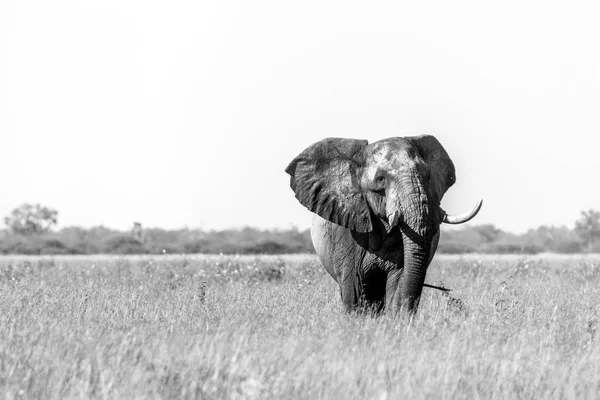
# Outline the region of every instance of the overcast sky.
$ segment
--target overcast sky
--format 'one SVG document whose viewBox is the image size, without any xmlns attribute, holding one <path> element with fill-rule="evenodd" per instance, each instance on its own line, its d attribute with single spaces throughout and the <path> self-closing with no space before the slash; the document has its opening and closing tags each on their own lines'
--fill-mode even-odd
<svg viewBox="0 0 600 400">
<path fill-rule="evenodd" d="M 600 208 L 600 31 L 598 2 L 456 1 L 425 2 L 283 1 L 155 1 L 111 0 L 91 1 L 3 0 L 0 4 L 0 217 L 23 202 L 38 202 L 58 209 L 60 225 L 101 225 L 127 230 L 135 219 L 146 226 L 222 228 L 244 226 L 271 227 L 310 226 L 310 214 L 295 199 L 284 170 L 290 160 L 310 144 L 328 136 L 376 139 L 427 133 L 437 136 L 455 162 L 457 181 L 441 203 L 448 212 L 468 212 L 478 199 L 484 198 L 484 207 L 475 221 L 518 233 L 543 224 L 572 226 L 582 209 Z"/>
</svg>

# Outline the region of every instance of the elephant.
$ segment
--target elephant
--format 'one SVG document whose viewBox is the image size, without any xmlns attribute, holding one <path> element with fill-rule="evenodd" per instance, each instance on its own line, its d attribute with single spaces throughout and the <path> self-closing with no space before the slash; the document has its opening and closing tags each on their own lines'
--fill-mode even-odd
<svg viewBox="0 0 600 400">
<path fill-rule="evenodd" d="M 428 267 L 438 246 L 441 223 L 457 224 L 469 221 L 480 211 L 482 200 L 477 203 L 471 212 L 458 215 L 447 214 L 440 206 L 443 195 L 456 182 L 454 165 L 446 151 L 433 135 L 386 138 L 369 144 L 367 140 L 340 138 L 327 138 L 311 145 L 294 158 L 285 170 L 290 176 L 290 186 L 299 202 L 314 214 L 311 230 L 311 238 L 321 264 L 339 285 L 343 305 L 347 312 L 370 310 L 375 313 L 386 312 L 414 315 L 418 307 Z"/>
</svg>

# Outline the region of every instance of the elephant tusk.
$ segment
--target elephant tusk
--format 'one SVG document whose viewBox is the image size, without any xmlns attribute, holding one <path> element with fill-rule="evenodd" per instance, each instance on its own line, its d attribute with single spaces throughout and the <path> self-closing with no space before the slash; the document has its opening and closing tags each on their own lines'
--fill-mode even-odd
<svg viewBox="0 0 600 400">
<path fill-rule="evenodd" d="M 459 224 L 464 223 L 470 220 L 477 215 L 481 208 L 483 200 L 480 200 L 476 205 L 470 212 L 462 214 L 456 215 L 447 214 L 444 210 L 440 208 L 444 216 L 443 217 L 442 222 L 450 224 Z"/>
<path fill-rule="evenodd" d="M 394 228 L 398 223 L 399 219 L 399 213 L 400 212 L 396 211 L 394 213 L 388 216 L 388 222 L 390 229 Z"/>
</svg>

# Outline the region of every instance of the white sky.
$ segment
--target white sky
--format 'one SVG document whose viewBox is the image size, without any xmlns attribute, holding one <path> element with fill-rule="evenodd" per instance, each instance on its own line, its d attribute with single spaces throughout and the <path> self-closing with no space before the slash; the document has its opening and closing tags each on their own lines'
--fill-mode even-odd
<svg viewBox="0 0 600 400">
<path fill-rule="evenodd" d="M 598 2 L 454 1 L 427 2 L 283 1 L 153 1 L 113 0 L 91 1 L 0 1 L 0 217 L 22 202 L 37 202 L 58 208 L 60 225 L 104 225 L 125 230 L 135 219 L 147 226 L 221 228 L 243 226 L 271 227 L 310 226 L 310 214 L 294 199 L 284 167 L 309 144 L 329 136 L 363 138 L 372 141 L 388 137 L 428 133 L 436 135 L 455 162 L 458 181 L 442 201 L 447 212 L 467 212 L 480 197 L 485 203 L 476 221 L 518 233 L 541 224 L 572 225 L 582 209 L 600 208 L 600 27 Z"/>
</svg>

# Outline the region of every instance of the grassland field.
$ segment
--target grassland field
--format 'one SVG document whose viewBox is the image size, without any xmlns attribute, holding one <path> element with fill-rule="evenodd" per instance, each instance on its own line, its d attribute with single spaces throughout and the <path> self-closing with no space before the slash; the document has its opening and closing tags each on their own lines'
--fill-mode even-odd
<svg viewBox="0 0 600 400">
<path fill-rule="evenodd" d="M 401 316 L 348 315 L 343 312 L 336 283 L 324 272 L 314 255 L 272 256 L 167 256 L 130 256 L 0 257 L 0 398 L 55 399 L 63 398 L 284 399 L 545 399 L 600 398 L 600 343 L 598 328 L 600 313 L 600 256 L 478 256 L 436 256 L 429 270 L 426 282 L 452 288 L 450 294 L 425 288 L 417 316 L 411 321 Z"/>
</svg>

